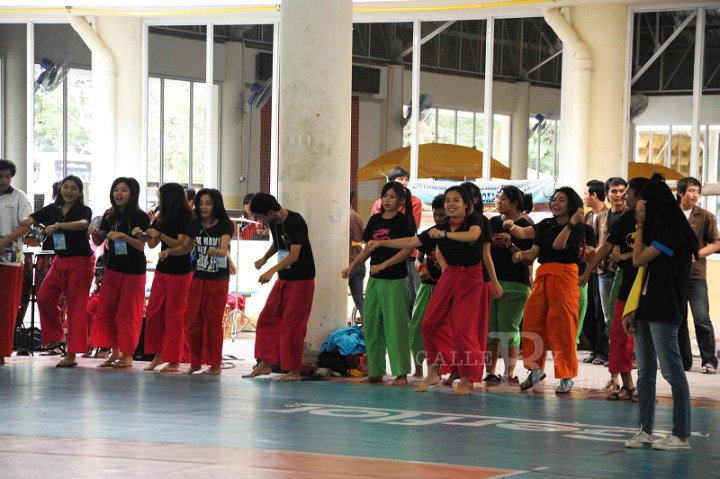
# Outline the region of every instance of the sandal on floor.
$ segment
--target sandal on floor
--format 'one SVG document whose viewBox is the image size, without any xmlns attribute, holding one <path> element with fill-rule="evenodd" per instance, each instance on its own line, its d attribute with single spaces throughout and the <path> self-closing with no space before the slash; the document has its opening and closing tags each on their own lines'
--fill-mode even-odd
<svg viewBox="0 0 720 479">
<path fill-rule="evenodd" d="M 594 355 L 596 354 L 590 354 L 590 355 L 582 360 L 583 363 L 589 364 L 593 362 L 596 356 Z"/>
<path fill-rule="evenodd" d="M 114 367 L 115 364 L 117 360 L 111 360 L 107 359 L 96 366 L 99 368 L 109 368 Z"/>
<path fill-rule="evenodd" d="M 702 373 L 705 374 L 715 374 L 717 373 L 717 369 L 713 366 L 711 364 L 707 364 L 702 367 Z"/>
<path fill-rule="evenodd" d="M 74 361 L 62 359 L 62 360 L 57 363 L 55 367 L 62 368 L 72 368 L 77 367 L 78 363 Z"/>
<path fill-rule="evenodd" d="M 524 391 L 525 390 L 529 389 L 543 381 L 546 377 L 546 374 L 543 373 L 539 379 L 533 383 L 532 374 L 533 373 L 529 373 L 525 380 L 519 385 L 520 390 Z"/>
<path fill-rule="evenodd" d="M 487 374 L 483 380 L 483 382 L 490 383 L 500 383 L 502 379 L 499 375 L 491 374 Z"/>
<path fill-rule="evenodd" d="M 606 384 L 603 390 L 607 393 L 611 394 L 620 390 L 620 386 L 616 380 L 610 379 Z"/>
<path fill-rule="evenodd" d="M 122 362 L 122 360 L 120 360 L 114 364 L 113 367 L 114 368 L 116 369 L 129 368 L 133 366 L 133 362 L 132 361 L 128 362 Z"/>
<path fill-rule="evenodd" d="M 637 388 L 630 388 L 626 386 L 622 386 L 619 390 L 613 392 L 606 397 L 607 400 L 619 401 L 620 400 L 628 400 L 632 401 L 637 398 Z"/>
</svg>

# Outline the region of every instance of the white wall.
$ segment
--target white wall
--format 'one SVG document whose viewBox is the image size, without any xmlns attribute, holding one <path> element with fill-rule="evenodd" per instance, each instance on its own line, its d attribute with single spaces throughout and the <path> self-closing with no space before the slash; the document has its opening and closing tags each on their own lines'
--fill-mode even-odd
<svg viewBox="0 0 720 479">
<path fill-rule="evenodd" d="M 649 126 L 656 125 L 690 125 L 692 121 L 692 96 L 650 96 L 648 106 L 644 112 L 632 120 L 635 125 Z M 701 99 L 701 124 L 720 124 L 720 95 L 703 95 Z"/>
</svg>

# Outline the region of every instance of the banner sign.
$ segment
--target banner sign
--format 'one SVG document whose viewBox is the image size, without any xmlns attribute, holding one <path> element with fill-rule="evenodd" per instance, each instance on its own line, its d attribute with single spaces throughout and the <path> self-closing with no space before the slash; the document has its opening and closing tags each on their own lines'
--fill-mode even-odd
<svg viewBox="0 0 720 479">
<path fill-rule="evenodd" d="M 497 180 L 487 181 L 479 179 L 471 181 L 480 188 L 485 212 L 495 210 L 494 202 L 496 195 L 502 186 L 509 185 L 515 186 L 525 193 L 532 194 L 535 211 L 548 211 L 550 199 L 556 188 L 555 180 L 551 179 L 505 180 Z M 450 186 L 461 184 L 463 182 L 448 180 L 420 179 L 411 182 L 409 187 L 413 195 L 419 197 L 428 210 L 435 195 L 442 194 Z"/>
</svg>

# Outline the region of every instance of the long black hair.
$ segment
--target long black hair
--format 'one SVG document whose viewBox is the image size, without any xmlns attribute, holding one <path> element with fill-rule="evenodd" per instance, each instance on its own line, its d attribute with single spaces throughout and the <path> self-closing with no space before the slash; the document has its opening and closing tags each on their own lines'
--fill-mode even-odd
<svg viewBox="0 0 720 479">
<path fill-rule="evenodd" d="M 480 188 L 474 183 L 469 181 L 458 185 L 467 191 L 470 200 L 469 202 L 473 209 L 481 214 L 482 214 L 484 210 L 482 198 L 482 194 Z"/>
<path fill-rule="evenodd" d="M 567 214 L 568 218 L 572 217 L 579 208 L 583 207 L 583 201 L 574 189 L 568 186 L 563 186 L 565 187 L 560 187 L 555 190 L 551 199 L 551 203 L 557 193 L 564 193 L 568 200 L 568 210 Z"/>
<path fill-rule="evenodd" d="M 82 180 L 78 177 L 74 175 L 67 175 L 63 180 L 59 182 L 58 191 L 55 198 L 55 205 L 62 207 L 65 203 L 64 199 L 60 193 L 63 184 L 68 181 L 73 181 L 78 186 L 80 193 L 78 200 L 76 200 L 76 204 L 79 204 L 80 206 L 84 206 L 84 188 Z"/>
<path fill-rule="evenodd" d="M 533 210 L 533 198 L 532 194 L 522 192 L 520 189 L 512 185 L 505 185 L 501 187 L 500 191 L 504 193 L 510 203 L 515 205 L 518 212 L 527 214 Z"/>
<path fill-rule="evenodd" d="M 165 183 L 159 189 L 159 204 L 160 208 L 157 220 L 160 225 L 166 224 L 178 220 L 182 223 L 187 223 L 193 216 L 193 212 L 188 203 L 186 196 L 186 192 L 184 187 L 177 183 Z"/>
<path fill-rule="evenodd" d="M 388 181 L 383 187 L 381 191 L 381 198 L 389 191 L 393 189 L 398 199 L 403 202 L 405 214 L 408 218 L 408 221 L 412 231 L 417 232 L 417 226 L 414 219 L 412 203 L 412 196 L 410 190 L 404 187 L 399 182 L 393 181 Z M 381 200 L 381 212 L 384 213 Z"/>
<path fill-rule="evenodd" d="M 200 200 L 202 196 L 209 195 L 213 202 L 213 209 L 212 216 L 220 221 L 224 220 L 231 221 L 225 208 L 222 195 L 219 190 L 212 188 L 204 188 L 198 191 L 194 199 L 195 215 L 199 220 L 203 220 L 200 211 Z"/>
<path fill-rule="evenodd" d="M 681 245 L 688 249 L 696 259 L 699 259 L 698 254 L 699 245 L 697 239 L 671 190 L 665 182 L 653 179 L 647 183 L 641 192 L 641 198 L 646 201 L 645 210 L 646 210 L 644 243 L 647 247 L 655 240 L 660 230 L 666 228 L 673 231 L 680 241 Z"/>
<path fill-rule="evenodd" d="M 105 218 L 109 221 L 117 220 L 122 221 L 130 216 L 134 212 L 144 213 L 142 209 L 139 206 L 140 185 L 135 178 L 129 177 L 119 177 L 114 180 L 111 186 L 109 195 L 111 204 L 111 208 L 106 211 Z M 124 183 L 127 185 L 130 192 L 130 198 L 128 203 L 124 208 L 120 208 L 115 202 L 113 191 L 119 183 Z"/>
</svg>

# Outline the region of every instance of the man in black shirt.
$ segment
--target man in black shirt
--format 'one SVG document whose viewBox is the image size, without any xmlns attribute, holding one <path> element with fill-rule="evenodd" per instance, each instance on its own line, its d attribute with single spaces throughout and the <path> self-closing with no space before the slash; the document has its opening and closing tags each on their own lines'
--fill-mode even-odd
<svg viewBox="0 0 720 479">
<path fill-rule="evenodd" d="M 272 195 L 265 193 L 258 193 L 253 198 L 250 205 L 250 210 L 269 226 L 272 236 L 272 244 L 264 256 L 255 262 L 255 268 L 260 269 L 277 252 L 279 262 L 259 276 L 259 282 L 263 284 L 268 283 L 276 272 L 279 278 L 275 283 L 258 318 L 255 354 L 259 362 L 252 372 L 244 377 L 254 377 L 271 373 L 271 366 L 279 362 L 282 370 L 289 371 L 279 381 L 296 381 L 301 379 L 300 371 L 302 364 L 303 345 L 312 304 L 314 289 L 315 266 L 306 223 L 300 214 L 282 207 Z"/>
</svg>

